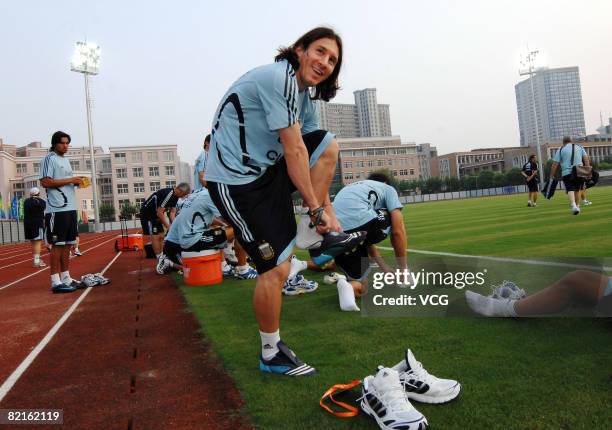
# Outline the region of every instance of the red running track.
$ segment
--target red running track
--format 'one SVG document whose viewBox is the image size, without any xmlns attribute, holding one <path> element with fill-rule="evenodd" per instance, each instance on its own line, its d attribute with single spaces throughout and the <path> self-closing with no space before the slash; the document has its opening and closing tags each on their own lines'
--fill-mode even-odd
<svg viewBox="0 0 612 430">
<path fill-rule="evenodd" d="M 105 275 L 113 280 L 111 284 L 66 294 L 52 294 L 50 290 L 49 269 L 32 269 L 29 244 L 0 247 L 0 273 L 0 385 L 0 409 L 63 409 L 65 429 L 169 429 L 250 428 L 249 423 L 240 414 L 242 401 L 230 378 L 224 374 L 198 333 L 199 327 L 193 316 L 185 311 L 185 302 L 169 277 L 156 275 L 153 269 L 154 261 L 144 259 L 141 252 L 124 252 L 115 260 L 114 242 L 117 232 L 106 233 L 82 235 L 80 247 L 84 255 L 71 260 L 71 273 L 74 279 L 86 273 L 100 272 L 112 262 Z M 57 322 L 83 295 L 82 300 L 57 332 L 12 385 L 17 369 L 31 353 Z M 59 426 L 36 426 L 55 429 Z"/>
</svg>

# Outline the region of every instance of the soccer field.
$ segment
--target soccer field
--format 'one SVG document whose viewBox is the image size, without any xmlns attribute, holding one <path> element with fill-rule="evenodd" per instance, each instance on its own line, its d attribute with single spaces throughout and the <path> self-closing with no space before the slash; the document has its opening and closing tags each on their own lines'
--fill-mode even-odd
<svg viewBox="0 0 612 430">
<path fill-rule="evenodd" d="M 336 418 L 319 407 L 318 402 L 323 392 L 333 384 L 344 383 L 375 373 L 377 364 L 392 366 L 402 359 L 405 348 L 410 348 L 432 375 L 456 379 L 463 385 L 459 399 L 445 405 L 414 404 L 427 418 L 431 427 L 437 429 L 608 429 L 612 418 L 609 405 L 612 400 L 612 319 L 568 318 L 493 319 L 463 317 L 417 318 L 370 317 L 339 311 L 336 287 L 322 284 L 322 273 L 302 272 L 307 278 L 317 280 L 321 286 L 314 294 L 284 297 L 281 330 L 282 338 L 303 360 L 317 368 L 318 375 L 307 378 L 290 378 L 261 373 L 258 369 L 259 337 L 251 305 L 253 281 L 228 280 L 217 286 L 182 289 L 193 312 L 200 321 L 206 338 L 239 388 L 245 401 L 244 412 L 257 427 L 269 429 L 377 428 L 375 421 L 362 414 L 352 419 Z M 410 249 L 473 255 L 543 260 L 549 257 L 608 257 L 608 267 L 612 251 L 608 238 L 612 229 L 612 187 L 602 187 L 590 190 L 589 199 L 594 202 L 578 216 L 571 216 L 565 195 L 559 193 L 552 201 L 540 200 L 537 208 L 527 208 L 525 195 L 424 203 L 405 206 L 403 210 Z M 513 263 L 505 263 L 506 270 L 513 271 Z M 346 399 L 357 398 L 357 390 L 354 395 L 346 394 Z M 390 246 L 387 240 L 381 246 Z"/>
</svg>

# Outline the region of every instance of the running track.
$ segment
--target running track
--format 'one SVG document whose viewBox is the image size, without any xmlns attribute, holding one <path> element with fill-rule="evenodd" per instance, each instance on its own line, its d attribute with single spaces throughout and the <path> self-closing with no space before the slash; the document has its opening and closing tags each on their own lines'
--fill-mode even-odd
<svg viewBox="0 0 612 430">
<path fill-rule="evenodd" d="M 155 275 L 153 260 L 145 260 L 141 252 L 116 253 L 113 246 L 117 232 L 81 235 L 80 248 L 84 255 L 71 260 L 71 276 L 78 279 L 83 274 L 103 271 L 113 281 L 109 285 L 80 290 L 70 294 L 54 294 L 50 292 L 49 268 L 33 269 L 30 244 L 0 246 L 0 388 L 0 409 L 63 409 L 65 429 L 168 429 L 249 428 L 249 424 L 236 413 L 242 405 L 239 394 L 228 377 L 224 374 L 198 333 L 199 325 L 187 311 L 182 297 L 169 277 Z M 36 425 L 41 429 L 62 427 Z M 42 258 L 48 264 L 46 251 Z M 2 425 L 2 430 L 12 426 Z"/>
</svg>

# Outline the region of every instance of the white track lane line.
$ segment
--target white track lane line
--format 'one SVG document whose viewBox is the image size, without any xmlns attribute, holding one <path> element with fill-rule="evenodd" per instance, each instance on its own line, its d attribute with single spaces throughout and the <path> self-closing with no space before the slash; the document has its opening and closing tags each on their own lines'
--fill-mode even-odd
<svg viewBox="0 0 612 430">
<path fill-rule="evenodd" d="M 11 374 L 0 387 L 0 403 L 3 399 L 5 397 L 22 375 L 34 361 L 47 344 L 52 340 L 54 336 L 79 305 L 85 298 L 93 287 L 88 287 L 56 323 L 40 342 Z M 108 269 L 116 260 L 120 256 L 122 252 L 119 252 L 100 273 L 104 274 Z"/>
<path fill-rule="evenodd" d="M 4 266 L 0 266 L 0 269 L 2 269 L 14 266 L 31 260 L 33 259 L 30 258 L 23 260 L 10 264 Z M 87 245 L 93 242 L 97 242 L 97 240 L 92 240 L 85 243 L 78 245 Z M 100 240 L 104 240 L 106 238 L 97 238 Z M 74 258 L 74 255 L 73 257 L 70 258 Z M 84 250 L 83 253 L 85 252 Z"/>
<path fill-rule="evenodd" d="M 2 290 L 18 283 L 23 280 L 27 279 L 37 274 L 50 269 L 50 265 L 40 270 L 29 275 L 23 277 L 6 285 L 0 287 L 0 290 Z M 112 237 L 112 238 L 105 241 L 84 251 L 83 250 L 83 254 L 86 254 L 88 251 L 96 248 L 115 239 L 115 237 Z"/>
<path fill-rule="evenodd" d="M 502 257 L 486 256 L 470 255 L 444 252 L 440 252 L 412 249 L 406 249 L 407 252 L 418 254 L 445 256 L 459 258 L 480 259 L 489 261 L 493 261 L 505 263 L 513 263 L 539 266 L 562 267 L 574 269 L 599 270 L 603 270 L 607 272 L 612 271 L 612 267 L 606 266 L 601 266 L 585 265 L 566 263 L 537 260 L 527 260 Z M 387 247 L 379 246 L 380 249 L 393 251 L 393 247 Z"/>
</svg>

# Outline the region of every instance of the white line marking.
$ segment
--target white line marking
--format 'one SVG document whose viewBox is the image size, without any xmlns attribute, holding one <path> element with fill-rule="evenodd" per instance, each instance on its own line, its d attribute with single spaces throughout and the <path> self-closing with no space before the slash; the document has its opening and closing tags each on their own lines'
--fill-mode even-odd
<svg viewBox="0 0 612 430">
<path fill-rule="evenodd" d="M 562 267 L 576 269 L 580 269 L 612 271 L 612 267 L 574 264 L 569 263 L 553 262 L 538 260 L 527 260 L 502 257 L 486 256 L 470 255 L 444 252 L 440 252 L 412 249 L 406 249 L 407 252 L 418 254 L 447 256 L 450 257 L 462 258 L 479 259 L 507 263 L 514 263 L 532 265 L 541 266 Z M 380 246 L 381 249 L 394 251 L 392 247 L 386 247 Z"/>
<path fill-rule="evenodd" d="M 28 244 L 23 250 L 15 250 L 6 253 L 2 253 L 5 257 L 6 255 L 15 254 L 5 258 L 0 258 L 0 261 L 9 260 L 13 258 L 17 257 L 21 255 L 32 255 L 32 250 L 31 245 Z M 44 256 L 51 255 L 46 250 L 43 243 L 41 246 L 41 257 Z M 88 244 L 95 241 L 100 238 L 93 238 L 93 239 L 80 242 L 80 246 Z M 106 236 L 106 232 L 102 235 Z"/>
<path fill-rule="evenodd" d="M 21 281 L 29 278 L 43 271 L 51 269 L 50 268 L 50 266 L 45 267 L 45 268 L 31 274 L 23 277 L 19 279 L 1 287 L 0 286 L 0 290 L 2 290 L 11 286 Z M 113 240 L 115 240 L 115 237 L 112 237 L 112 238 L 105 241 L 84 251 L 83 250 L 83 254 L 87 253 L 87 252 L 100 246 Z"/>
<path fill-rule="evenodd" d="M 71 306 L 68 310 L 57 322 L 39 343 L 3 383 L 0 387 L 0 403 L 22 375 L 34 361 L 47 344 L 52 340 L 54 336 L 79 305 L 83 301 L 93 287 L 88 287 Z M 101 272 L 103 275 L 107 270 L 121 254 L 120 251 Z"/>
</svg>

